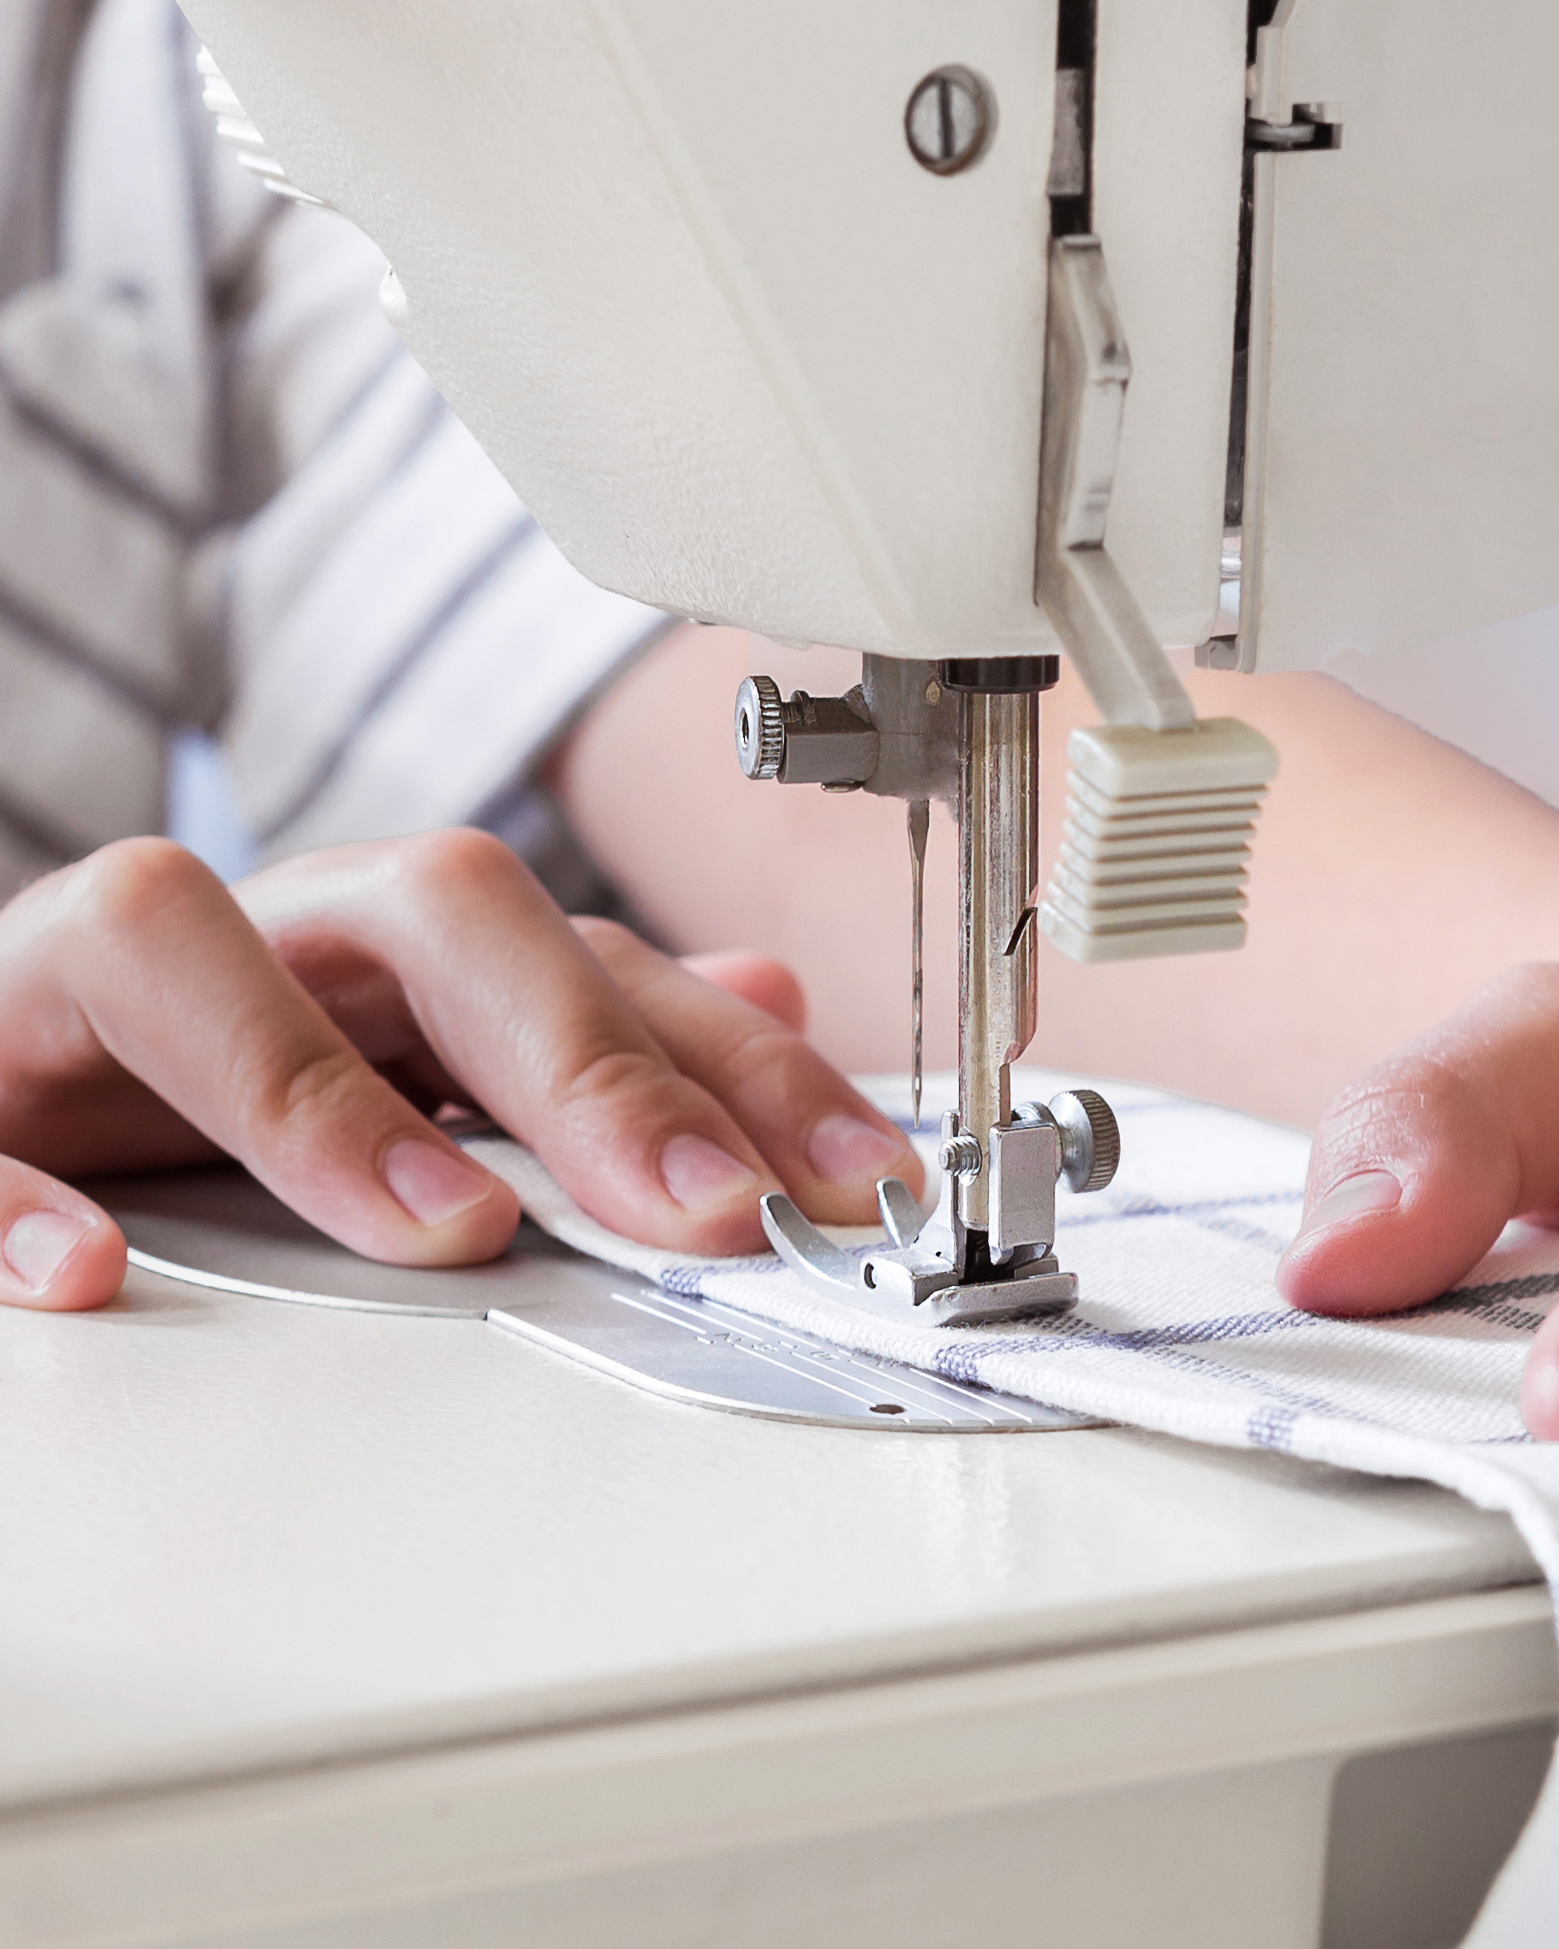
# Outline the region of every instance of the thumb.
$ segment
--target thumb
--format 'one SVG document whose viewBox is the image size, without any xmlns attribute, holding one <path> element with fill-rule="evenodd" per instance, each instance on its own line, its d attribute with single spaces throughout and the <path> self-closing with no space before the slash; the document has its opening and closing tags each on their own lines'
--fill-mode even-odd
<svg viewBox="0 0 1559 1949">
<path fill-rule="evenodd" d="M 85 1309 L 103 1304 L 117 1295 L 126 1273 L 126 1241 L 113 1221 L 83 1194 L 19 1160 L 0 1156 L 0 1303 L 61 1311 Z"/>
<path fill-rule="evenodd" d="M 1370 1071 L 1338 1097 L 1322 1120 L 1313 1145 L 1302 1226 L 1277 1268 L 1278 1289 L 1296 1307 L 1330 1314 L 1376 1314 L 1420 1303 L 1451 1287 L 1485 1254 L 1513 1215 L 1552 1213 L 1559 1204 L 1559 967 L 1543 964 L 1514 969 L 1484 988 L 1448 1021 Z"/>
</svg>

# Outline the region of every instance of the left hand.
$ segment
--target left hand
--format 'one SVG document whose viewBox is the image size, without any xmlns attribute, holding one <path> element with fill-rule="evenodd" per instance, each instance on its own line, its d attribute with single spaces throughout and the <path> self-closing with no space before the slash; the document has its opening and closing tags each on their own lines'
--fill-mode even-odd
<svg viewBox="0 0 1559 1949">
<path fill-rule="evenodd" d="M 460 1151 L 434 1118 L 441 1105 L 478 1106 L 533 1149 L 580 1205 L 608 1227 L 646 1243 L 707 1256 L 764 1249 L 757 1199 L 783 1187 L 818 1221 L 868 1221 L 878 1175 L 901 1175 L 918 1194 L 923 1173 L 910 1143 L 801 1037 L 801 991 L 779 964 L 732 953 L 678 964 L 611 923 L 567 920 L 521 861 L 485 833 L 453 831 L 338 848 L 287 862 L 229 890 L 188 853 L 164 840 L 125 840 L 31 885 L 0 912 L 0 1302 L 59 1308 L 98 1305 L 119 1290 L 126 1245 L 106 1213 L 67 1180 L 101 1172 L 166 1168 L 231 1155 L 310 1222 L 364 1255 L 398 1264 L 451 1265 L 491 1258 L 508 1244 L 520 1212 L 513 1190 Z"/>
</svg>

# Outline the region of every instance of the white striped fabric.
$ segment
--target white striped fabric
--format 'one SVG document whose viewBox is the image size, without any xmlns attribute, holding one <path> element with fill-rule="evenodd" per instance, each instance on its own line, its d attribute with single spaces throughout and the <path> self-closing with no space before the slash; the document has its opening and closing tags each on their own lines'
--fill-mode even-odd
<svg viewBox="0 0 1559 1949">
<path fill-rule="evenodd" d="M 162 829 L 169 739 L 185 724 L 216 732 L 264 859 L 331 842 L 464 821 L 498 806 L 504 831 L 546 830 L 557 852 L 556 819 L 516 816 L 526 775 L 588 698 L 666 624 L 660 613 L 593 588 L 564 563 L 395 338 L 376 304 L 384 259 L 341 218 L 272 199 L 218 142 L 200 102 L 193 40 L 172 0 L 8 0 L 0 51 L 0 898 L 37 872 L 117 836 Z"/>
</svg>

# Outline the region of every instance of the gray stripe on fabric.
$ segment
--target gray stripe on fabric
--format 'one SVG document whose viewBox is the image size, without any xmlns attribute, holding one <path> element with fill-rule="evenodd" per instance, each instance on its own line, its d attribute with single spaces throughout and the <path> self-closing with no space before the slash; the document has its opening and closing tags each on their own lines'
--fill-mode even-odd
<svg viewBox="0 0 1559 1949">
<path fill-rule="evenodd" d="M 392 338 L 381 357 L 362 378 L 343 404 L 309 456 L 306 465 L 312 468 L 326 455 L 392 373 L 412 355 L 398 338 Z M 441 396 L 435 393 L 429 401 L 425 422 L 419 422 L 407 451 L 398 456 L 382 479 L 387 479 L 406 462 L 448 410 Z"/>
<path fill-rule="evenodd" d="M 185 540 L 197 539 L 208 524 L 208 517 L 182 508 L 100 443 L 72 427 L 23 391 L 0 359 L 0 389 L 19 422 L 40 439 L 68 457 L 97 490 L 115 500 L 126 501 L 161 521 Z"/>
<path fill-rule="evenodd" d="M 432 390 L 402 449 L 375 480 L 353 516 L 353 525 L 367 518 L 376 498 L 409 467 L 443 425 L 450 411 L 440 395 Z M 397 371 L 411 355 L 397 339 L 380 363 L 360 384 L 305 464 L 310 472 L 318 467 L 333 445 L 345 436 L 354 421 L 391 373 Z M 235 609 L 247 559 L 247 544 L 255 529 L 240 533 L 222 566 L 216 628 L 217 640 L 225 660 L 230 663 Z"/>
<path fill-rule="evenodd" d="M 136 678 L 117 667 L 100 652 L 47 617 L 15 593 L 4 580 L 0 578 L 0 620 L 82 674 L 137 713 L 163 725 L 178 721 L 179 714 L 170 701 L 159 697 Z"/>
<path fill-rule="evenodd" d="M 8 179 L 0 185 L 0 300 L 8 298 L 36 279 L 55 275 L 60 265 L 60 181 L 69 120 L 71 82 L 84 34 L 97 0 L 49 0 L 42 12 L 39 40 L 32 53 L 31 84 L 12 146 L 2 159 L 8 166 Z"/>
<path fill-rule="evenodd" d="M 362 730 L 378 714 L 462 610 L 481 592 L 508 560 L 541 532 L 533 517 L 524 515 L 474 564 L 388 664 L 317 761 L 315 767 L 284 808 L 258 835 L 266 845 L 309 809 L 336 777 Z"/>
<path fill-rule="evenodd" d="M 281 197 L 268 194 L 245 230 L 229 245 L 220 262 L 208 266 L 208 293 L 216 323 L 220 326 L 229 322 L 229 316 L 255 266 L 255 262 L 270 232 L 292 213 L 295 206 Z"/>
</svg>

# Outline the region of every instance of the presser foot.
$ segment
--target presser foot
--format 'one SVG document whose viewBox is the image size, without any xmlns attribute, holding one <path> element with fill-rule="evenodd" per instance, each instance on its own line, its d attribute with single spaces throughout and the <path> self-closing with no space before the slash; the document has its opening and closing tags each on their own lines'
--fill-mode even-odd
<svg viewBox="0 0 1559 1949">
<path fill-rule="evenodd" d="M 778 1256 L 813 1289 L 879 1316 L 931 1325 L 972 1325 L 1070 1310 L 1079 1296 L 1077 1275 L 1061 1272 L 1053 1255 L 1043 1253 L 988 1270 L 995 1276 L 970 1278 L 969 1238 L 956 1214 L 956 1178 L 948 1173 L 936 1211 L 924 1221 L 909 1188 L 895 1178 L 878 1183 L 879 1209 L 892 1244 L 859 1257 L 835 1244 L 783 1194 L 769 1194 L 759 1201 L 763 1227 Z"/>
<path fill-rule="evenodd" d="M 962 1130 L 956 1112 L 943 1116 L 940 1191 L 936 1209 L 926 1218 L 906 1185 L 893 1178 L 878 1181 L 879 1212 L 889 1243 L 859 1256 L 836 1245 L 783 1194 L 768 1194 L 759 1201 L 764 1231 L 779 1257 L 814 1290 L 881 1316 L 938 1325 L 969 1325 L 1067 1311 L 1078 1301 L 1078 1278 L 1060 1269 L 1053 1254 L 1056 1182 L 1063 1176 L 1076 1193 L 1100 1190 L 1112 1180 L 1119 1157 L 1119 1132 L 1113 1113 L 1096 1091 L 1065 1091 L 1048 1105 L 1020 1104 L 1010 1122 L 993 1127 L 984 1149 Z M 989 1226 L 966 1225 L 960 1209 L 959 1183 L 990 1168 Z"/>
</svg>

